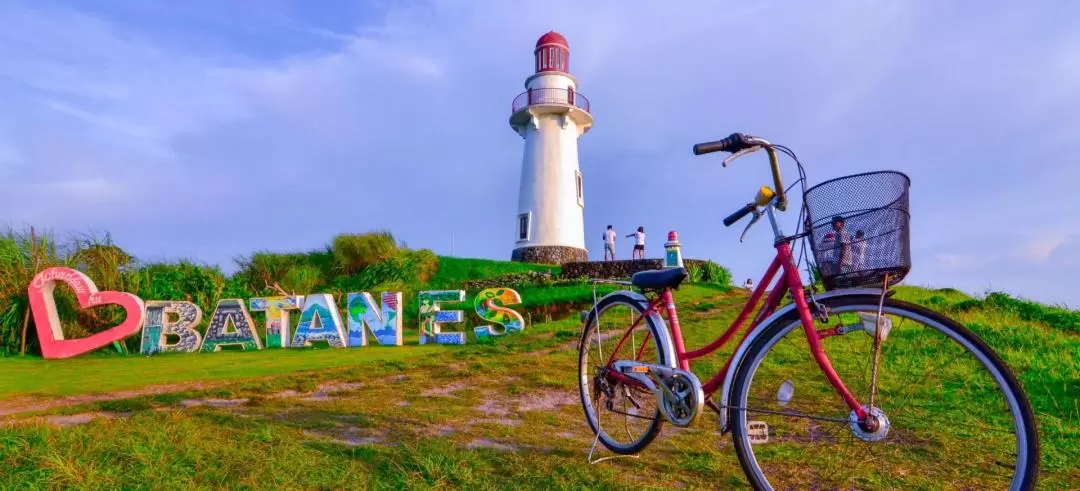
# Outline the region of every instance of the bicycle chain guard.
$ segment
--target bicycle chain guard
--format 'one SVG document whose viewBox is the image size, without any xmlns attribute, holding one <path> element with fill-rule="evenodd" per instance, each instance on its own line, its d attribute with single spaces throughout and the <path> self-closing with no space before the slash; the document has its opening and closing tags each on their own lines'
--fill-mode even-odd
<svg viewBox="0 0 1080 491">
<path fill-rule="evenodd" d="M 701 414 L 704 406 L 704 393 L 699 379 L 690 372 L 665 366 L 628 360 L 619 360 L 614 363 L 614 369 L 644 385 L 655 397 L 664 417 L 673 424 L 680 427 L 690 426 Z"/>
</svg>

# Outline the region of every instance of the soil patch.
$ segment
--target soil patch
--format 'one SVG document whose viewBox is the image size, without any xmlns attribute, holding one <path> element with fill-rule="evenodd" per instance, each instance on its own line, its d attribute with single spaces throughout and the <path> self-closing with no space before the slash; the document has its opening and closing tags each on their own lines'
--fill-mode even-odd
<svg viewBox="0 0 1080 491">
<path fill-rule="evenodd" d="M 302 401 L 317 402 L 332 400 L 336 399 L 338 397 L 330 396 L 327 392 L 319 391 L 305 397 L 301 398 Z"/>
<path fill-rule="evenodd" d="M 110 419 L 131 417 L 131 413 L 123 412 L 91 412 L 69 415 L 59 415 L 47 416 L 43 418 L 45 423 L 56 426 L 65 427 L 77 425 L 86 424 L 96 419 Z"/>
<path fill-rule="evenodd" d="M 538 393 L 528 393 L 523 395 L 519 400 L 519 409 L 522 411 L 533 411 L 540 410 L 549 411 L 557 409 L 563 406 L 578 404 L 578 399 L 574 394 L 564 391 L 557 391 L 551 390 Z"/>
<path fill-rule="evenodd" d="M 235 407 L 245 404 L 250 400 L 247 398 L 242 398 L 240 399 L 187 399 L 180 401 L 180 405 L 185 408 L 202 406 L 219 407 Z"/>
<path fill-rule="evenodd" d="M 153 386 L 135 390 L 52 398 L 46 399 L 21 397 L 0 401 L 0 419 L 26 412 L 45 411 L 65 407 L 96 402 L 128 399 L 143 396 L 194 390 L 199 390 L 235 382 L 212 383 L 199 382 Z"/>
<path fill-rule="evenodd" d="M 474 407 L 474 411 L 476 411 L 486 415 L 499 416 L 505 416 L 509 414 L 509 410 L 498 401 L 491 399 L 489 399 L 479 405 Z"/>
<path fill-rule="evenodd" d="M 351 382 L 347 383 L 330 383 L 319 385 L 317 389 L 322 392 L 331 393 L 350 391 L 362 388 L 365 386 L 363 382 Z"/>
<path fill-rule="evenodd" d="M 349 446 L 375 445 L 386 442 L 387 435 L 383 432 L 372 433 L 363 429 L 354 427 L 346 427 L 341 429 L 330 432 L 310 430 L 303 431 L 303 435 L 323 440 L 327 439 L 333 442 Z"/>
<path fill-rule="evenodd" d="M 449 396 L 453 397 L 453 393 L 468 387 L 468 385 L 462 382 L 456 382 L 429 389 L 422 392 L 421 395 L 425 397 L 438 396 Z"/>
</svg>

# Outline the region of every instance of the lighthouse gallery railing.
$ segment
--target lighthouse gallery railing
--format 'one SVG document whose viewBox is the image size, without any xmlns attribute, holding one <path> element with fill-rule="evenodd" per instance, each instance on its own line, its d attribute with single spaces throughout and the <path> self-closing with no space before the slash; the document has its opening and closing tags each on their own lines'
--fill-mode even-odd
<svg viewBox="0 0 1080 491">
<path fill-rule="evenodd" d="M 512 104 L 512 114 L 529 106 L 547 104 L 563 105 L 576 107 L 590 113 L 590 105 L 588 99 L 577 91 L 560 88 L 536 88 L 522 93 L 515 98 Z"/>
</svg>

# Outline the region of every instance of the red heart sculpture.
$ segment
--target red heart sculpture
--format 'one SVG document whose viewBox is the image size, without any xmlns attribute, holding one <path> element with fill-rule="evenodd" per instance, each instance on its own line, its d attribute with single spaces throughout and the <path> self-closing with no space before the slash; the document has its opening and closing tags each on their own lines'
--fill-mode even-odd
<svg viewBox="0 0 1080 491">
<path fill-rule="evenodd" d="M 29 302 L 31 307 L 43 357 L 47 359 L 68 358 L 106 346 L 138 332 L 142 326 L 145 313 L 143 300 L 130 293 L 111 291 L 99 292 L 91 279 L 80 271 L 63 267 L 52 267 L 42 271 L 33 278 L 28 289 Z M 56 308 L 54 296 L 54 291 L 57 281 L 63 281 L 73 288 L 81 308 L 89 308 L 102 305 L 114 304 L 125 308 L 125 320 L 117 326 L 81 339 L 65 340 Z"/>
</svg>

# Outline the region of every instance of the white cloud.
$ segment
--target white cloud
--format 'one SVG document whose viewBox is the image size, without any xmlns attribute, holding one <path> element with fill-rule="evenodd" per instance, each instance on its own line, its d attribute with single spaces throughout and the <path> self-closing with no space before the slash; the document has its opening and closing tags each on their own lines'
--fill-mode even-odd
<svg viewBox="0 0 1080 491">
<path fill-rule="evenodd" d="M 1046 237 L 1030 240 L 1024 249 L 1028 260 L 1038 262 L 1044 262 L 1048 261 L 1055 251 L 1066 242 L 1067 236 L 1063 234 L 1059 235 Z"/>
<path fill-rule="evenodd" d="M 1048 22 L 1049 14 L 1033 8 L 983 8 L 978 14 L 946 4 L 898 2 L 797 4 L 781 6 L 740 2 L 644 3 L 627 10 L 623 2 L 438 2 L 393 6 L 368 17 L 349 10 L 316 23 L 299 15 L 315 4 L 260 9 L 232 31 L 217 6 L 132 4 L 161 18 L 196 19 L 217 31 L 164 34 L 109 14 L 0 5 L 7 26 L 0 33 L 0 168 L 26 188 L 0 197 L 12 220 L 107 228 L 135 253 L 157 256 L 163 246 L 218 262 L 253 249 L 293 249 L 318 246 L 338 232 L 387 227 L 410 243 L 446 253 L 453 231 L 458 255 L 509 256 L 522 141 L 508 129 L 509 104 L 531 69 L 533 41 L 552 28 L 570 38 L 573 70 L 594 107 L 597 126 L 580 141 L 588 224 L 644 225 L 651 230 L 679 229 L 688 255 L 712 257 L 733 267 L 736 277 L 757 276 L 771 255 L 762 227 L 740 246 L 735 231 L 720 228 L 718 220 L 768 178 L 757 156 L 723 171 L 715 159 L 690 157 L 690 144 L 740 130 L 764 135 L 793 147 L 805 161 L 812 182 L 875 168 L 900 168 L 913 177 L 914 280 L 975 285 L 1035 282 L 1023 268 L 1009 269 L 1015 280 L 988 270 L 1002 264 L 1045 264 L 1080 255 L 1064 236 L 1080 233 L 1080 220 L 1068 214 L 1033 213 L 1068 195 L 1080 127 L 1080 99 L 1075 90 L 1079 34 Z M 48 190 L 56 199 L 25 203 L 29 190 Z"/>
<path fill-rule="evenodd" d="M 48 182 L 34 186 L 34 192 L 46 195 L 62 194 L 78 200 L 108 201 L 119 197 L 123 192 L 122 186 L 102 178 L 92 178 L 88 179 Z"/>
</svg>

